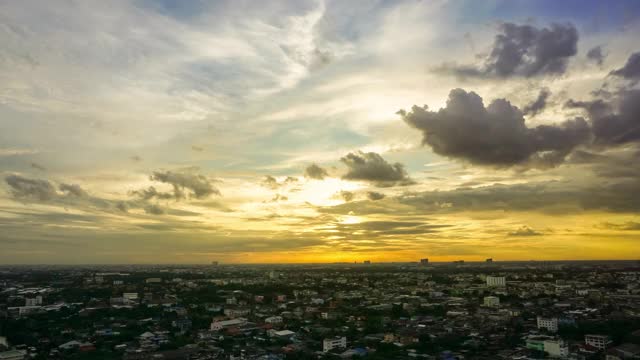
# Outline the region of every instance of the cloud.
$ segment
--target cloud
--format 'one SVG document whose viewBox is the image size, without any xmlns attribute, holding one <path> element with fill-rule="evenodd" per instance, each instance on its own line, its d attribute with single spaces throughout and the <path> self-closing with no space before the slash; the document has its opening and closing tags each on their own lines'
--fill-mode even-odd
<svg viewBox="0 0 640 360">
<path fill-rule="evenodd" d="M 182 198 L 182 191 L 177 194 L 165 192 L 160 192 L 153 186 L 151 186 L 146 189 L 143 189 L 130 192 L 130 195 L 135 195 L 139 196 L 142 200 L 149 200 L 153 198 L 162 199 Z"/>
<path fill-rule="evenodd" d="M 640 222 L 629 221 L 621 224 L 606 222 L 602 223 L 602 227 L 609 229 L 627 231 L 640 231 Z"/>
<path fill-rule="evenodd" d="M 128 212 L 129 208 L 129 206 L 127 202 L 121 201 L 116 203 L 115 207 L 122 212 Z"/>
<path fill-rule="evenodd" d="M 636 52 L 631 55 L 623 67 L 615 70 L 611 72 L 611 75 L 619 76 L 620 77 L 631 80 L 640 80 L 640 52 Z"/>
<path fill-rule="evenodd" d="M 545 108 L 547 104 L 547 100 L 551 93 L 548 88 L 542 88 L 539 93 L 537 99 L 523 107 L 522 114 L 534 116 L 541 112 Z"/>
<path fill-rule="evenodd" d="M 264 202 L 276 202 L 287 201 L 288 199 L 288 197 L 284 195 L 278 194 L 276 194 L 271 200 L 267 201 Z"/>
<path fill-rule="evenodd" d="M 174 190 L 174 195 L 176 199 L 185 198 L 185 190 L 190 190 L 193 197 L 200 199 L 205 198 L 211 195 L 220 195 L 219 190 L 214 187 L 209 179 L 203 175 L 187 172 L 159 171 L 154 171 L 150 178 L 151 180 L 169 184 L 173 186 Z"/>
<path fill-rule="evenodd" d="M 374 201 L 383 199 L 386 196 L 382 193 L 372 191 L 368 191 L 370 192 L 367 192 L 367 198 L 370 200 Z"/>
<path fill-rule="evenodd" d="M 408 176 L 406 171 L 401 163 L 394 163 L 392 164 L 388 162 L 378 154 L 374 152 L 365 153 L 361 151 L 354 153 L 350 153 L 340 159 L 348 167 L 348 171 L 342 178 L 348 180 L 358 180 L 372 182 L 380 186 L 407 185 L 413 183 Z"/>
<path fill-rule="evenodd" d="M 305 177 L 313 179 L 323 180 L 328 174 L 327 170 L 321 167 L 314 163 L 310 165 L 305 169 L 304 173 Z"/>
<path fill-rule="evenodd" d="M 369 240 L 382 237 L 389 239 L 393 236 L 434 234 L 446 228 L 452 226 L 447 224 L 430 224 L 424 221 L 385 220 L 376 220 L 374 221 L 365 221 L 357 223 L 335 223 L 335 227 L 332 227 L 332 234 L 339 236 L 343 236 L 351 240 Z M 380 242 L 376 244 L 369 244 L 375 246 L 384 246 L 384 243 Z"/>
<path fill-rule="evenodd" d="M 573 24 L 551 24 L 550 27 L 538 28 L 531 25 L 519 25 L 512 23 L 503 23 L 500 27 L 500 33 L 495 36 L 493 45 L 485 61 L 484 65 L 479 67 L 468 65 L 447 65 L 442 69 L 462 77 L 495 77 L 499 78 L 514 77 L 531 77 L 541 75 L 564 73 L 569 59 L 577 53 L 578 32 Z"/>
<path fill-rule="evenodd" d="M 640 140 L 640 90 L 636 89 L 621 89 L 608 99 L 599 99 L 591 101 L 576 101 L 572 99 L 568 100 L 564 105 L 569 108 L 580 108 L 586 111 L 590 120 L 593 134 L 595 138 L 595 143 L 611 145 L 633 142 Z"/>
<path fill-rule="evenodd" d="M 527 226 L 523 226 L 513 231 L 508 233 L 508 236 L 523 237 L 535 236 L 539 236 L 543 235 L 542 233 L 538 232 Z"/>
<path fill-rule="evenodd" d="M 47 201 L 56 197 L 57 195 L 55 188 L 48 180 L 34 179 L 25 178 L 19 175 L 8 175 L 5 179 L 6 183 L 10 186 L 10 191 L 13 196 L 17 198 L 30 198 L 42 201 Z"/>
<path fill-rule="evenodd" d="M 69 184 L 63 183 L 59 185 L 59 189 L 63 192 L 67 193 L 68 195 L 82 198 L 87 197 L 88 197 L 88 193 L 79 186 L 80 185 L 74 184 Z"/>
<path fill-rule="evenodd" d="M 552 166 L 560 163 L 577 146 L 587 141 L 590 137 L 590 130 L 586 121 L 580 117 L 555 125 L 541 125 L 534 128 L 527 128 L 522 112 L 505 99 L 495 99 L 486 108 L 481 97 L 474 92 L 467 92 L 462 89 L 455 89 L 450 92 L 446 106 L 438 111 L 429 111 L 426 105 L 422 107 L 414 106 L 410 112 L 402 110 L 398 112 L 406 123 L 423 132 L 423 144 L 430 146 L 435 153 L 452 158 L 461 159 L 474 164 L 498 166 L 509 166 L 528 163 L 537 166 Z"/>
<path fill-rule="evenodd" d="M 156 204 L 150 204 L 144 207 L 144 211 L 148 214 L 157 215 L 161 215 L 165 214 L 165 210 L 163 208 Z"/>
<path fill-rule="evenodd" d="M 352 192 L 343 190 L 336 194 L 346 202 L 350 202 L 351 201 L 355 198 L 355 194 Z"/>
<path fill-rule="evenodd" d="M 205 150 L 204 147 L 199 146 L 195 145 L 192 145 L 191 148 L 193 151 L 202 152 Z"/>
<path fill-rule="evenodd" d="M 270 175 L 266 175 L 263 180 L 261 184 L 263 186 L 274 190 L 279 188 L 280 185 L 275 177 L 274 177 Z"/>
<path fill-rule="evenodd" d="M 35 149 L 30 149 L 10 148 L 0 148 L 0 156 L 10 156 L 31 155 L 39 153 L 40 153 L 40 151 Z"/>
<path fill-rule="evenodd" d="M 274 177 L 270 175 L 266 175 L 263 180 L 261 184 L 264 187 L 274 190 L 276 190 L 281 187 L 286 185 L 293 184 L 298 182 L 298 179 L 294 177 L 288 176 L 281 182 L 280 182 Z"/>
<path fill-rule="evenodd" d="M 597 46 L 592 48 L 587 52 L 586 56 L 588 60 L 593 62 L 597 64 L 598 66 L 602 66 L 603 63 L 606 56 L 606 54 L 604 54 L 601 46 Z"/>
<path fill-rule="evenodd" d="M 536 212 L 554 214 L 563 214 L 593 210 L 621 213 L 635 213 L 640 211 L 640 184 L 635 177 L 619 179 L 614 177 L 605 179 L 592 179 L 587 183 L 580 184 L 564 181 L 535 182 L 509 185 L 499 184 L 473 188 L 463 187 L 445 191 L 407 192 L 397 196 L 387 196 L 384 202 L 367 200 L 341 204 L 330 207 L 319 207 L 318 211 L 329 214 L 354 214 L 359 216 L 381 214 L 385 215 L 400 214 L 406 215 L 449 214 L 471 211 L 478 212 L 494 211 L 505 212 Z"/>
<path fill-rule="evenodd" d="M 37 163 L 33 162 L 32 161 L 31 166 L 32 168 L 42 171 L 46 171 L 47 169 L 43 166 Z"/>
<path fill-rule="evenodd" d="M 130 159 L 135 162 L 139 162 L 143 160 L 142 159 L 140 156 L 136 155 L 132 156 L 131 155 Z"/>
</svg>

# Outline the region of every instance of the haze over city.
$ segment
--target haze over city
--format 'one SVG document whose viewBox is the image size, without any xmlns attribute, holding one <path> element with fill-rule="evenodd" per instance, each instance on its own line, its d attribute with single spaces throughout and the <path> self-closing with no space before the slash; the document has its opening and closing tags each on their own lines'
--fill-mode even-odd
<svg viewBox="0 0 640 360">
<path fill-rule="evenodd" d="M 640 253 L 640 1 L 265 1 L 1 1 L 0 7 L 0 264 L 171 264 L 246 263 L 415 262 L 427 257 L 433 262 L 498 260 L 637 260 Z"/>
</svg>

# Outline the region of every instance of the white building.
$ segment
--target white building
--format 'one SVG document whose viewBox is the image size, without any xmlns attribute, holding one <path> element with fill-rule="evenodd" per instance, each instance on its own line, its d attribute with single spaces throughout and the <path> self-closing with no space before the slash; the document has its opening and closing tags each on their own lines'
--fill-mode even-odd
<svg viewBox="0 0 640 360">
<path fill-rule="evenodd" d="M 500 305 L 500 301 L 499 297 L 493 296 L 486 296 L 488 297 L 484 297 L 484 306 L 491 307 L 497 307 Z"/>
<path fill-rule="evenodd" d="M 568 344 L 566 341 L 547 336 L 536 336 L 527 338 L 526 343 L 526 347 L 530 349 L 534 349 L 539 351 L 543 351 L 549 354 L 550 357 L 557 358 L 563 358 L 569 356 L 569 349 Z"/>
<path fill-rule="evenodd" d="M 274 324 L 280 324 L 283 322 L 283 318 L 280 316 L 273 316 L 265 319 L 265 323 Z"/>
<path fill-rule="evenodd" d="M 139 296 L 138 293 L 124 293 L 123 292 L 122 297 L 127 300 L 134 301 L 138 300 Z"/>
<path fill-rule="evenodd" d="M 290 338 L 296 334 L 295 332 L 289 330 L 285 330 L 277 331 L 272 329 L 268 331 L 268 335 L 271 337 L 275 337 L 284 339 L 289 338 Z"/>
<path fill-rule="evenodd" d="M 334 349 L 339 348 L 346 348 L 347 344 L 346 337 L 342 336 L 344 337 L 337 337 L 329 339 L 324 339 L 323 342 L 323 352 L 328 352 Z"/>
<path fill-rule="evenodd" d="M 43 300 L 42 296 L 39 295 L 33 298 L 25 298 L 25 306 L 37 306 L 42 305 L 43 301 Z"/>
<path fill-rule="evenodd" d="M 506 278 L 503 276 L 487 276 L 486 279 L 486 285 L 490 287 L 505 287 L 506 285 Z"/>
<path fill-rule="evenodd" d="M 28 351 L 22 350 L 10 350 L 8 351 L 0 352 L 0 360 L 22 360 L 26 358 L 27 352 Z"/>
<path fill-rule="evenodd" d="M 547 318 L 539 316 L 537 318 L 537 328 L 540 329 L 545 329 L 551 332 L 557 332 L 558 330 L 558 319 L 556 318 Z"/>
<path fill-rule="evenodd" d="M 595 335 L 591 334 L 589 335 L 585 335 L 585 344 L 589 345 L 601 350 L 606 349 L 606 348 L 611 341 L 610 341 L 608 336 L 604 335 Z"/>
<path fill-rule="evenodd" d="M 239 326 L 243 325 L 247 323 L 247 319 L 242 318 L 238 318 L 236 319 L 217 321 L 212 322 L 210 326 L 210 330 L 214 331 L 218 331 L 226 329 L 237 326 Z"/>
<path fill-rule="evenodd" d="M 561 339 L 556 340 L 544 340 L 544 351 L 548 353 L 550 357 L 559 358 L 557 357 L 563 358 L 569 356 L 569 348 L 567 342 Z"/>
<path fill-rule="evenodd" d="M 227 317 L 232 318 L 236 318 L 246 316 L 250 314 L 251 310 L 250 308 L 225 308 L 223 312 Z"/>
</svg>

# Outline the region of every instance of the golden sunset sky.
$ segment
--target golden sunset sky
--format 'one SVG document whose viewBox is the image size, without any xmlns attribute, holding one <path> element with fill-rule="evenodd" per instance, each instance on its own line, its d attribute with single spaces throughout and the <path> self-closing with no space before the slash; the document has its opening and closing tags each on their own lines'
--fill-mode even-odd
<svg viewBox="0 0 640 360">
<path fill-rule="evenodd" d="M 1 1 L 0 7 L 0 264 L 175 263 L 278 263 L 364 261 L 485 260 L 638 259 L 640 254 L 640 2 L 634 1 L 451 1 L 241 1 Z"/>
</svg>

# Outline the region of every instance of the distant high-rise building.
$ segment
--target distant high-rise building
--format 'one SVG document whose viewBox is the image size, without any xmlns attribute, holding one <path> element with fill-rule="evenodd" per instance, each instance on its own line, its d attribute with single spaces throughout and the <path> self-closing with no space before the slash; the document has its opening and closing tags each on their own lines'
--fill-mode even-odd
<svg viewBox="0 0 640 360">
<path fill-rule="evenodd" d="M 487 263 L 493 263 L 493 259 L 491 258 L 489 258 L 484 261 Z"/>
<path fill-rule="evenodd" d="M 425 266 L 429 264 L 429 259 L 427 258 L 423 258 L 425 259 L 420 259 L 420 265 L 421 265 Z"/>
<path fill-rule="evenodd" d="M 370 260 L 366 260 L 365 259 L 364 264 L 368 264 L 366 265 L 371 264 L 371 261 Z"/>
<path fill-rule="evenodd" d="M 212 261 L 211 265 L 214 266 L 218 266 L 219 264 L 219 262 L 217 261 Z"/>
<path fill-rule="evenodd" d="M 486 285 L 490 287 L 505 287 L 506 285 L 506 280 L 504 276 L 487 276 L 486 279 Z"/>
</svg>

